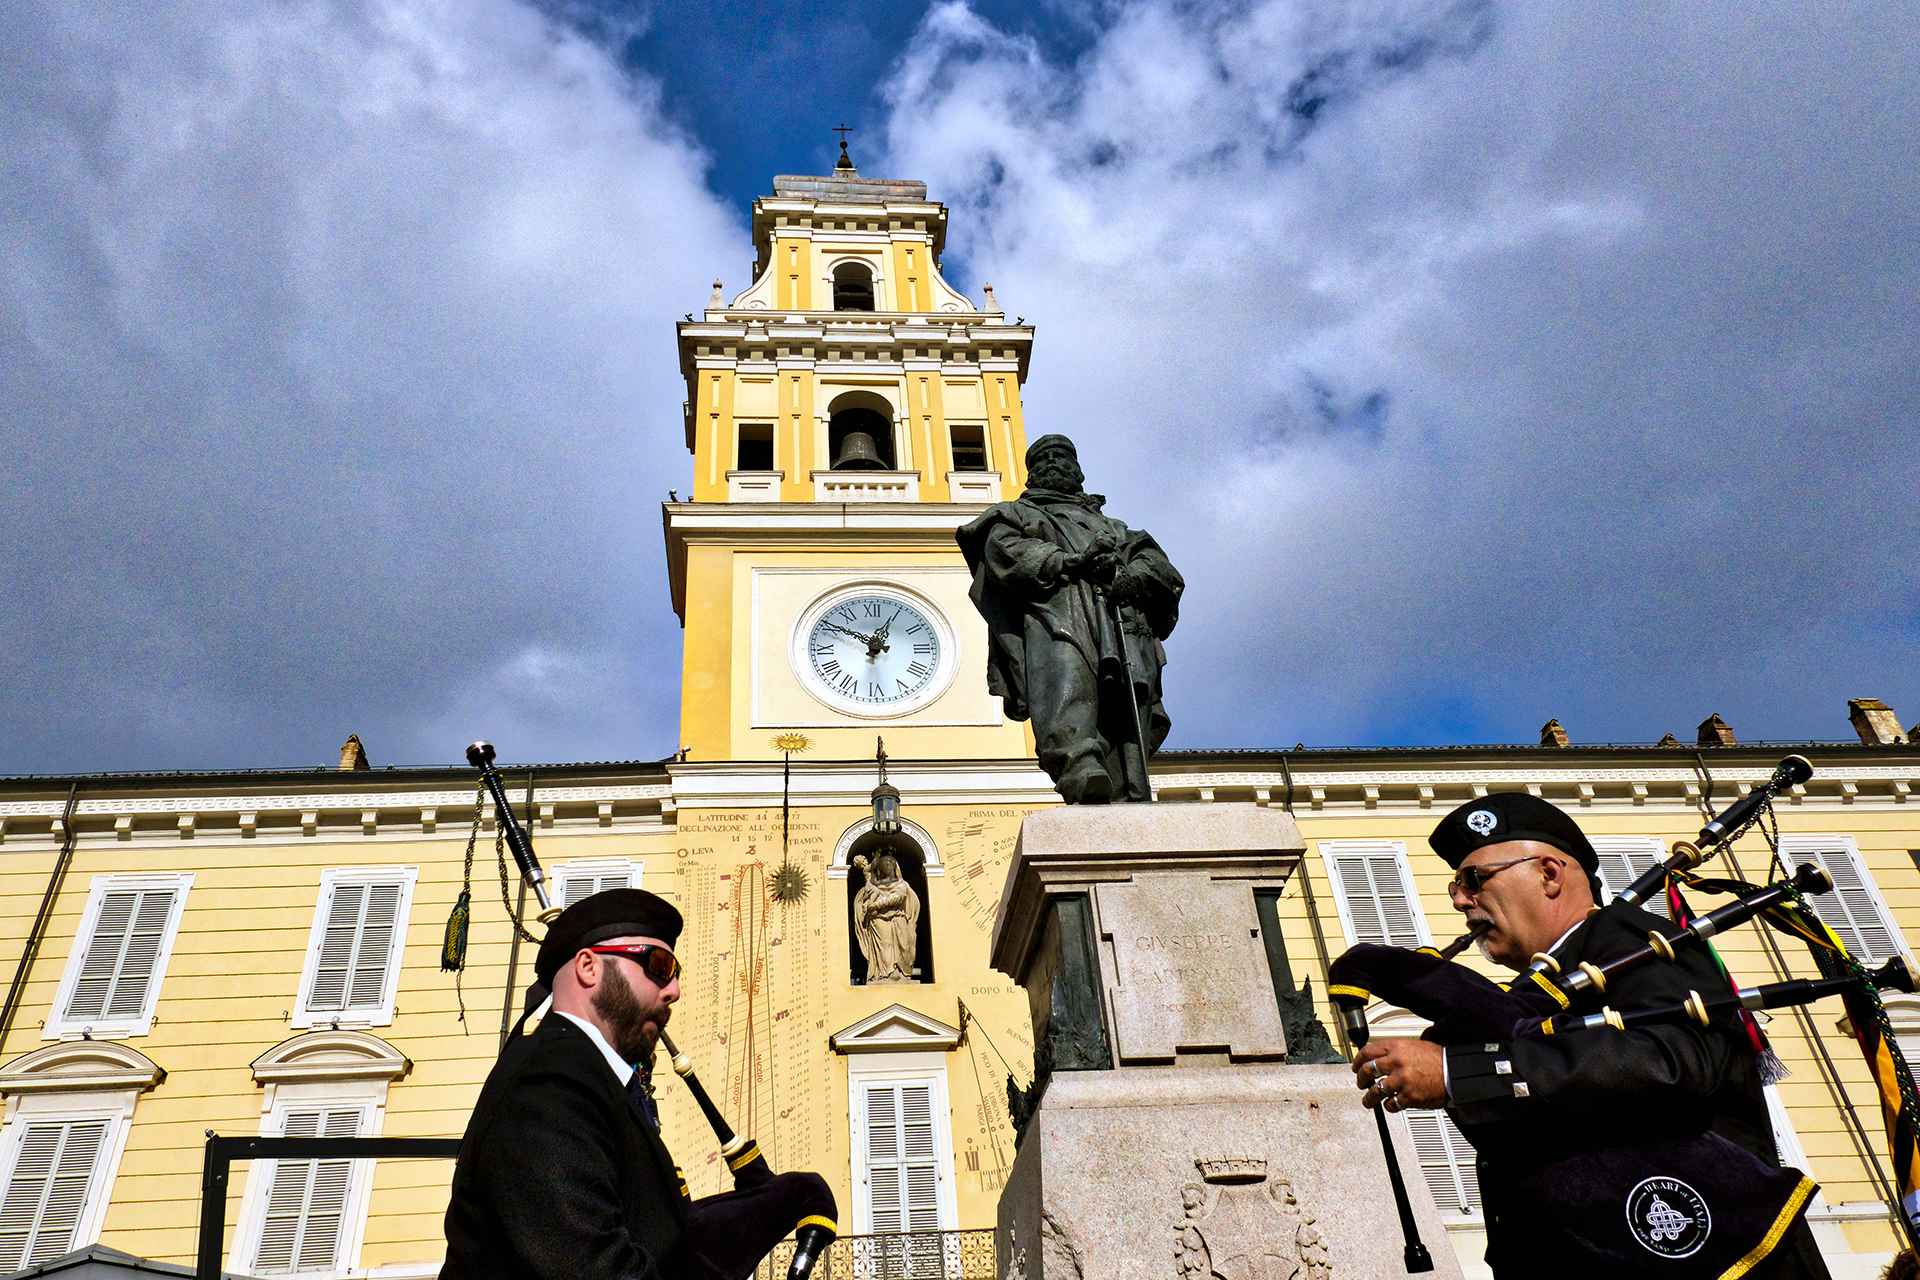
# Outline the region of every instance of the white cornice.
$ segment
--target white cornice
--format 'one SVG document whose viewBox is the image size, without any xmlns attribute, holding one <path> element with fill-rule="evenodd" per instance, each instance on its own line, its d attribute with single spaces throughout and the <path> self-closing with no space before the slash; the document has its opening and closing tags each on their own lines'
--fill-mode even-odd
<svg viewBox="0 0 1920 1280">
<path fill-rule="evenodd" d="M 256 1084 L 311 1083 L 326 1081 L 365 1080 L 398 1081 L 410 1072 L 413 1063 L 397 1047 L 368 1032 L 351 1029 L 320 1029 L 292 1037 L 270 1049 L 251 1063 Z"/>
<path fill-rule="evenodd" d="M 957 503 L 669 503 L 663 504 L 669 534 L 688 542 L 726 538 L 759 538 L 816 535 L 823 532 L 850 531 L 914 538 L 939 537 L 951 541 L 953 531 L 986 510 L 985 504 Z"/>
<path fill-rule="evenodd" d="M 829 1047 L 840 1054 L 881 1052 L 886 1053 L 923 1051 L 948 1052 L 959 1045 L 961 1031 L 937 1019 L 897 1003 L 864 1018 L 829 1036 Z"/>
<path fill-rule="evenodd" d="M 159 795 L 148 797 L 117 797 L 78 800 L 75 816 L 84 817 L 156 814 L 183 815 L 320 811 L 417 811 L 424 808 L 440 810 L 440 821 L 452 821 L 456 810 L 464 809 L 470 816 L 475 797 L 475 790 L 392 790 L 341 791 L 327 790 L 234 796 Z M 671 796 L 670 784 L 660 783 L 589 786 L 540 786 L 536 778 L 535 803 L 661 800 Z M 64 812 L 65 797 L 0 803 L 0 816 L 58 816 Z M 137 781 L 129 780 L 119 785 L 139 786 Z"/>
<path fill-rule="evenodd" d="M 146 1056 L 128 1046 L 105 1040 L 70 1040 L 48 1045 L 15 1059 L 0 1070 L 0 1096 L 39 1093 L 149 1091 L 165 1080 L 167 1073 Z"/>
<path fill-rule="evenodd" d="M 1030 760 L 930 763 L 888 767 L 888 779 L 902 794 L 903 804 L 1053 804 L 1059 801 L 1050 779 Z M 782 797 L 782 765 L 781 761 L 693 763 L 671 763 L 677 808 L 732 809 L 778 807 Z M 862 807 L 869 804 L 876 781 L 875 766 L 868 760 L 805 765 L 793 771 L 789 801 L 796 806 Z"/>
</svg>

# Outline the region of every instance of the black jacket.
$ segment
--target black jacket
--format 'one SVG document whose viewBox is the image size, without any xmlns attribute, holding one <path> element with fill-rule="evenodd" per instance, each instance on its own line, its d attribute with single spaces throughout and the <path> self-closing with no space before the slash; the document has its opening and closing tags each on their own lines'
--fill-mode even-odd
<svg viewBox="0 0 1920 1280">
<path fill-rule="evenodd" d="M 1683 1023 L 1624 1030 L 1607 1027 L 1551 1036 L 1532 1034 L 1493 1043 L 1452 1043 L 1447 1048 L 1450 1112 L 1475 1149 L 1489 1239 L 1487 1259 L 1498 1275 L 1532 1275 L 1543 1257 L 1566 1258 L 1563 1219 L 1541 1199 L 1582 1192 L 1578 1182 L 1630 1150 L 1714 1134 L 1758 1158 L 1760 1168 L 1779 1170 L 1756 1056 L 1743 1031 L 1728 1019 L 1703 1028 Z M 1708 996 L 1729 988 L 1704 947 L 1682 952 L 1673 964 L 1653 961 L 1611 980 L 1604 996 L 1584 992 L 1571 1011 L 1590 1014 L 1605 1005 L 1621 1010 L 1683 1002 L 1694 989 Z M 1586 960 L 1600 965 L 1643 947 L 1649 931 L 1674 932 L 1670 922 L 1621 902 L 1591 917 L 1554 953 L 1565 971 Z M 1608 1203 L 1605 1215 L 1610 1223 L 1620 1208 Z M 1514 994 L 1537 985 L 1521 979 Z"/>
<path fill-rule="evenodd" d="M 687 1242 L 687 1211 L 673 1159 L 588 1036 L 565 1018 L 549 1015 L 532 1035 L 513 1038 L 489 1075 L 463 1138 L 445 1221 L 448 1250 L 440 1280 L 677 1280 L 694 1274 Z"/>
</svg>

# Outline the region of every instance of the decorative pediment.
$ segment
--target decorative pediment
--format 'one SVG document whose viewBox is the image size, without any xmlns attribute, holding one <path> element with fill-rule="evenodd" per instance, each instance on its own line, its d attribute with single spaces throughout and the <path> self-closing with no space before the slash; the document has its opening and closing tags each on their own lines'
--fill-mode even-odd
<svg viewBox="0 0 1920 1280">
<path fill-rule="evenodd" d="M 960 1030 L 941 1021 L 898 1004 L 894 1004 L 856 1022 L 829 1037 L 830 1047 L 842 1054 L 856 1053 L 925 1051 L 946 1052 L 955 1048 L 960 1042 Z"/>
<path fill-rule="evenodd" d="M 290 1038 L 261 1055 L 252 1064 L 254 1078 L 259 1085 L 362 1080 L 395 1081 L 406 1077 L 413 1063 L 395 1046 L 368 1032 L 348 1029 L 320 1029 Z"/>
<path fill-rule="evenodd" d="M 138 1051 L 120 1042 L 82 1039 L 53 1043 L 17 1058 L 0 1069 L 0 1095 L 117 1091 L 149 1091 L 166 1079 L 166 1071 Z"/>
</svg>

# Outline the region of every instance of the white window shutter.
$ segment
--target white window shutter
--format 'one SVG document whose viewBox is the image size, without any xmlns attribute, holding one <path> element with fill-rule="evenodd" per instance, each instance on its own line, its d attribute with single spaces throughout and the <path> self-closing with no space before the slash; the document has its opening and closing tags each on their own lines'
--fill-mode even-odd
<svg viewBox="0 0 1920 1280">
<path fill-rule="evenodd" d="M 76 982 L 62 1018 L 69 1021 L 136 1018 L 142 1014 L 176 893 L 171 889 L 110 891 L 104 895 Z"/>
<path fill-rule="evenodd" d="M 10 1271 L 40 1264 L 70 1252 L 109 1125 L 106 1119 L 28 1124 L 0 1209 L 0 1268 Z"/>
<path fill-rule="evenodd" d="M 1323 843 L 1324 858 L 1331 864 L 1333 883 L 1350 921 L 1354 942 L 1410 947 L 1425 945 L 1414 889 L 1392 841 L 1345 841 Z"/>
<path fill-rule="evenodd" d="M 1403 1112 L 1420 1168 L 1439 1211 L 1446 1214 L 1479 1213 L 1481 1205 L 1474 1150 L 1444 1111 L 1420 1111 Z"/>
<path fill-rule="evenodd" d="M 1901 951 L 1900 933 L 1879 907 L 1869 876 L 1854 850 L 1845 841 L 1819 842 L 1805 838 L 1782 837 L 1781 858 L 1789 873 L 1797 866 L 1810 861 L 1818 863 L 1832 879 L 1834 888 L 1827 894 L 1809 895 L 1805 900 L 1817 915 L 1840 939 L 1852 955 L 1864 964 L 1878 964 Z"/>
<path fill-rule="evenodd" d="M 934 1089 L 930 1083 L 872 1084 L 865 1087 L 868 1191 L 872 1233 L 878 1235 L 939 1230 L 939 1161 L 933 1109 Z"/>
<path fill-rule="evenodd" d="M 937 1179 L 938 1165 L 931 1108 L 932 1088 L 926 1084 L 901 1086 L 904 1206 L 907 1231 L 937 1230 L 939 1226 Z"/>
<path fill-rule="evenodd" d="M 594 894 L 611 889 L 635 887 L 632 863 L 623 863 L 617 866 L 587 864 L 582 866 L 561 868 L 558 873 L 561 884 L 560 900 L 564 909 Z"/>
<path fill-rule="evenodd" d="M 1599 875 L 1609 901 L 1623 891 L 1642 874 L 1665 861 L 1665 852 L 1656 839 L 1637 837 L 1616 837 L 1598 836 L 1590 838 L 1599 858 Z M 1671 920 L 1664 893 L 1656 892 L 1641 904 L 1642 909 Z"/>
<path fill-rule="evenodd" d="M 869 1086 L 866 1091 L 867 1163 L 872 1227 L 872 1234 L 893 1234 L 902 1231 L 902 1205 L 899 1169 L 900 1149 L 897 1088 L 890 1086 Z"/>
<path fill-rule="evenodd" d="M 333 885 L 308 1005 L 309 1011 L 341 1011 L 382 1007 L 396 933 L 402 923 L 397 916 L 403 888 L 398 882 L 340 883 Z"/>
<path fill-rule="evenodd" d="M 287 1161 L 275 1162 L 253 1269 L 262 1274 L 336 1270 L 342 1265 L 339 1256 L 347 1205 L 352 1185 L 352 1160 Z M 362 1113 L 355 1109 L 289 1111 L 284 1120 L 283 1135 L 290 1137 L 351 1137 L 357 1134 Z"/>
</svg>

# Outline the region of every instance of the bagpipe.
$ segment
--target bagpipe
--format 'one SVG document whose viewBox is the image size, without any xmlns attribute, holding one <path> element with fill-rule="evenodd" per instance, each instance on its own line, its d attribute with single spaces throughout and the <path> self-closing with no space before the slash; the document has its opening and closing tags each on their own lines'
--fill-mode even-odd
<svg viewBox="0 0 1920 1280">
<path fill-rule="evenodd" d="M 675 1073 L 679 1075 L 715 1133 L 734 1180 L 734 1192 L 695 1201 L 703 1238 L 692 1242 L 711 1275 L 737 1270 L 740 1262 L 731 1248 L 743 1233 L 734 1228 L 753 1218 L 798 1220 L 794 1229 L 795 1249 L 786 1280 L 806 1280 L 837 1234 L 836 1209 L 831 1191 L 816 1173 L 775 1174 L 755 1140 L 735 1134 L 695 1074 L 690 1056 L 678 1050 L 663 1028 L 659 1037 Z M 526 886 L 532 890 L 539 907 L 538 920 L 550 924 L 561 912 L 552 903 L 548 882 L 526 834 L 515 817 L 494 761 L 496 754 L 493 744 L 480 740 L 467 748 L 467 759 L 480 773 L 480 786 L 493 800 L 501 842 L 512 854 Z M 463 890 L 448 928 L 442 966 L 451 968 L 449 956 L 463 963 L 471 890 Z M 512 921 L 520 936 L 537 943 L 516 918 Z M 473 842 L 470 838 L 467 858 L 470 881 Z M 505 866 L 502 860 L 502 898 L 505 903 Z M 478 832 L 480 813 L 477 803 L 474 828 Z M 691 1197 L 682 1178 L 681 1194 Z"/>
<path fill-rule="evenodd" d="M 1699 877 L 1694 868 L 1772 815 L 1773 797 L 1813 776 L 1812 764 L 1797 754 L 1781 760 L 1768 778 L 1707 823 L 1694 841 L 1676 841 L 1667 857 L 1593 912 L 1612 925 L 1646 936 L 1645 945 L 1603 963 L 1564 963 L 1552 951 L 1536 954 L 1517 979 L 1505 986 L 1450 959 L 1479 938 L 1479 927 L 1439 951 L 1363 944 L 1350 949 L 1330 965 L 1327 991 L 1355 1048 L 1368 1042 L 1367 1004 L 1379 998 L 1431 1022 L 1422 1038 L 1444 1045 L 1495 1048 L 1504 1042 L 1675 1025 L 1705 1028 L 1717 1022 L 1744 1034 L 1760 1056 L 1763 1080 L 1781 1070 L 1753 1015 L 1758 1011 L 1803 1005 L 1838 994 L 1880 1094 L 1910 1244 L 1920 1245 L 1920 1104 L 1879 995 L 1882 990 L 1914 993 L 1915 977 L 1898 954 L 1871 971 L 1852 955 L 1805 900 L 1832 891 L 1832 879 L 1818 865 L 1804 864 L 1766 885 Z M 1820 976 L 1742 988 L 1731 983 L 1710 939 L 1755 918 L 1807 945 Z M 1617 1009 L 1604 1004 L 1610 985 L 1648 964 L 1674 964 L 1690 952 L 1709 955 L 1721 981 L 1710 990 L 1687 989 L 1685 999 Z M 1701 916 L 1692 915 L 1681 889 L 1734 896 L 1729 904 Z M 1658 895 L 1665 900 L 1676 929 L 1646 928 L 1648 918 L 1636 908 Z M 1409 1237 L 1409 1271 L 1415 1243 L 1410 1214 L 1402 1210 Z M 1777 854 L 1777 833 L 1762 827 Z"/>
</svg>

